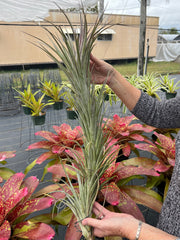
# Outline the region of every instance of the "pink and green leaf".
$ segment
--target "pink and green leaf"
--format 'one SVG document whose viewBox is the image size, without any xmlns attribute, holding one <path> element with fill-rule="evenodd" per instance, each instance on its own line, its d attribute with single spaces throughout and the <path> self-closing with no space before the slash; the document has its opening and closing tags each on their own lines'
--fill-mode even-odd
<svg viewBox="0 0 180 240">
<path fill-rule="evenodd" d="M 123 186 L 122 188 L 125 193 L 133 199 L 136 203 L 145 205 L 146 206 L 158 212 L 160 212 L 162 207 L 162 197 L 154 191 L 142 186 L 136 186 L 132 185 L 134 186 Z"/>
<path fill-rule="evenodd" d="M 80 240 L 82 235 L 81 230 L 78 223 L 77 224 L 77 220 L 75 216 L 73 215 L 71 219 L 67 229 L 66 231 L 65 240 Z"/>
<path fill-rule="evenodd" d="M 36 142 L 28 146 L 28 150 L 37 149 L 41 148 L 44 149 L 49 149 L 47 150 L 51 149 L 51 148 L 55 143 L 54 142 L 44 141 L 38 141 L 40 142 Z"/>
<path fill-rule="evenodd" d="M 17 173 L 13 175 L 6 181 L 1 190 L 1 194 L 3 201 L 5 201 L 12 195 L 18 191 L 21 185 L 25 175 L 22 173 Z"/>
<path fill-rule="evenodd" d="M 59 136 L 58 136 L 55 134 L 51 132 L 47 131 L 40 131 L 35 133 L 36 136 L 40 136 L 46 139 L 50 142 L 54 143 L 58 143 L 60 139 Z"/>
<path fill-rule="evenodd" d="M 0 227 L 0 239 L 3 240 L 9 240 L 11 235 L 11 227 L 8 221 L 6 219 L 4 222 Z"/>
<path fill-rule="evenodd" d="M 28 194 L 28 190 L 25 186 L 25 188 L 18 190 L 13 194 L 11 194 L 9 198 L 6 199 L 6 201 L 4 201 L 5 215 L 6 216 L 20 201 Z"/>
<path fill-rule="evenodd" d="M 45 160 L 50 159 L 56 159 L 57 158 L 56 154 L 54 154 L 51 152 L 46 152 L 42 154 L 41 153 L 40 157 L 37 158 L 36 163 L 36 164 L 40 164 L 44 162 Z"/>
<path fill-rule="evenodd" d="M 29 221 L 28 221 L 16 225 L 14 229 L 13 236 L 13 237 L 26 239 L 33 240 L 51 240 L 55 236 L 55 232 L 54 231 L 49 225 L 42 223 L 32 223 Z"/>
</svg>

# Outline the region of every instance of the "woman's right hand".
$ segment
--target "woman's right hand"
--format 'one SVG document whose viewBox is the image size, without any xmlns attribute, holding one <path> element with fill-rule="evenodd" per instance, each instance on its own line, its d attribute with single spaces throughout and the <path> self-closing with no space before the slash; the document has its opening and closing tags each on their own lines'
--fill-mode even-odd
<svg viewBox="0 0 180 240">
<path fill-rule="evenodd" d="M 110 84 L 110 80 L 111 82 L 116 71 L 111 65 L 102 60 L 100 60 L 95 57 L 91 54 L 90 57 L 90 68 L 92 76 L 92 82 L 96 84 L 101 84 L 106 83 L 108 85 Z"/>
</svg>

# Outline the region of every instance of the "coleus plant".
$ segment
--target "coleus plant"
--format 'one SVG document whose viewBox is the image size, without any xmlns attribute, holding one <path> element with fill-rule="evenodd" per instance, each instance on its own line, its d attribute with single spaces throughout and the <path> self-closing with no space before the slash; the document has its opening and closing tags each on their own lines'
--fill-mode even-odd
<svg viewBox="0 0 180 240">
<path fill-rule="evenodd" d="M 39 183 L 39 181 L 36 177 L 32 176 L 24 179 L 25 175 L 22 173 L 16 173 L 9 178 L 0 189 L 0 239 L 6 240 L 11 239 L 19 239 L 42 240 L 48 240 L 52 239 L 55 234 L 54 230 L 48 225 L 42 222 L 35 222 L 31 221 L 31 218 L 27 219 L 27 218 L 31 213 L 47 208 L 51 206 L 53 202 L 53 198 L 48 197 L 36 198 L 32 198 L 32 194 L 37 187 Z"/>
</svg>

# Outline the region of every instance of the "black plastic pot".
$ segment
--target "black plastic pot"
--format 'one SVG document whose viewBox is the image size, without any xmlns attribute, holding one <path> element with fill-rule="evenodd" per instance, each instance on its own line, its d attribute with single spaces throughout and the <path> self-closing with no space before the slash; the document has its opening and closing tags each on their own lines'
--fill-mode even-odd
<svg viewBox="0 0 180 240">
<path fill-rule="evenodd" d="M 31 110 L 32 112 L 31 108 L 24 106 L 23 107 L 24 114 L 29 115 L 31 115 Z"/>
<path fill-rule="evenodd" d="M 109 101 L 109 94 L 107 93 L 104 94 L 104 99 L 105 101 Z"/>
<path fill-rule="evenodd" d="M 47 103 L 49 100 L 53 100 L 52 99 L 50 96 L 46 95 L 45 94 L 44 99 Z"/>
<path fill-rule="evenodd" d="M 34 125 L 43 125 L 45 123 L 45 119 L 46 113 L 44 112 L 39 116 L 31 116 L 32 118 L 32 122 L 33 120 Z"/>
<path fill-rule="evenodd" d="M 76 112 L 77 111 L 71 110 L 68 108 L 66 108 L 67 116 L 67 118 L 73 120 L 78 118 L 78 116 Z"/>
<path fill-rule="evenodd" d="M 58 101 L 60 102 L 55 102 L 53 105 L 53 109 L 55 110 L 59 110 L 63 109 L 63 100 Z"/>
<path fill-rule="evenodd" d="M 166 92 L 166 99 L 168 99 L 175 98 L 177 94 L 177 92 L 169 93 L 171 92 Z"/>
</svg>

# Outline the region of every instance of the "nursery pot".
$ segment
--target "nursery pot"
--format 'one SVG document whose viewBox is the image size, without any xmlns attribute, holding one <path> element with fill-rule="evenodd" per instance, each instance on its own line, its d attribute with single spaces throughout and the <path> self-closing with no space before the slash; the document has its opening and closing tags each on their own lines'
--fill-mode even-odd
<svg viewBox="0 0 180 240">
<path fill-rule="evenodd" d="M 60 102 L 55 102 L 53 105 L 54 110 L 58 110 L 63 109 L 63 100 L 58 101 Z"/>
<path fill-rule="evenodd" d="M 169 93 L 171 92 L 166 92 L 166 99 L 170 99 L 176 97 L 177 93 L 178 92 Z"/>
<path fill-rule="evenodd" d="M 45 123 L 45 119 L 46 113 L 44 112 L 42 112 L 41 115 L 37 116 L 31 116 L 32 118 L 32 122 L 33 120 L 34 125 L 43 125 Z"/>
<path fill-rule="evenodd" d="M 53 100 L 52 99 L 50 96 L 46 95 L 45 94 L 44 99 L 47 103 L 49 100 Z"/>
<path fill-rule="evenodd" d="M 104 94 L 104 99 L 105 101 L 109 101 L 109 94 L 107 93 Z"/>
<path fill-rule="evenodd" d="M 71 110 L 68 108 L 66 108 L 67 116 L 67 118 L 73 120 L 78 118 L 78 116 L 76 112 L 77 111 Z"/>
<path fill-rule="evenodd" d="M 24 106 L 23 107 L 24 114 L 29 115 L 31 115 L 31 108 Z"/>
</svg>

